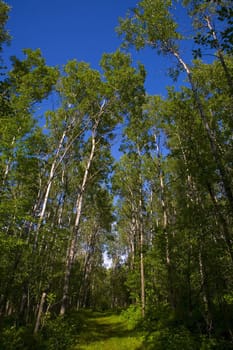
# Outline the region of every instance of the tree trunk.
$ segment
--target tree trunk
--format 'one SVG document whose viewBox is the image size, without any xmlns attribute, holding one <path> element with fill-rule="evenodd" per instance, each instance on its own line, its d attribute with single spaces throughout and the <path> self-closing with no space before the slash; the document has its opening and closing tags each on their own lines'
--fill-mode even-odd
<svg viewBox="0 0 233 350">
<path fill-rule="evenodd" d="M 43 312 L 43 308 L 46 298 L 46 294 L 47 296 L 46 292 L 43 292 L 41 298 L 39 307 L 37 316 L 36 321 L 35 327 L 34 328 L 34 332 L 32 333 L 36 334 L 38 332 L 40 324 L 42 312 Z"/>
<path fill-rule="evenodd" d="M 5 184 L 7 180 L 8 174 L 9 172 L 12 159 L 11 160 L 10 156 L 6 163 L 6 165 L 3 176 L 2 183 L 2 188 L 4 189 Z M 13 138 L 10 146 L 13 147 L 15 143 L 16 139 L 15 135 Z"/>
<path fill-rule="evenodd" d="M 217 219 L 217 220 L 220 225 L 222 229 L 223 234 L 225 243 L 229 254 L 231 258 L 232 264 L 233 262 L 233 255 L 232 238 L 230 232 L 228 228 L 228 224 L 223 215 L 222 214 L 221 209 L 218 203 L 218 201 L 214 193 L 210 183 L 207 182 L 207 187 L 209 191 L 210 197 L 212 201 L 215 211 L 215 215 Z"/>
<path fill-rule="evenodd" d="M 175 298 L 173 284 L 173 280 L 171 260 L 170 246 L 168 230 L 168 220 L 167 207 L 165 199 L 165 197 L 164 176 L 163 171 L 161 165 L 161 156 L 159 144 L 156 139 L 156 135 L 154 135 L 157 153 L 158 163 L 158 169 L 159 181 L 160 191 L 161 203 L 163 219 L 162 220 L 162 224 L 165 242 L 165 260 L 168 277 L 168 278 L 169 300 L 173 308 L 175 308 Z"/>
<path fill-rule="evenodd" d="M 208 286 L 207 279 L 204 262 L 203 259 L 202 242 L 200 242 L 199 255 L 199 270 L 201 281 L 204 308 L 206 325 L 208 334 L 210 334 L 212 330 L 213 324 L 213 322 L 211 310 L 211 305 Z"/>
<path fill-rule="evenodd" d="M 198 111 L 208 138 L 212 155 L 215 161 L 220 174 L 225 193 L 228 200 L 231 211 L 233 214 L 233 195 L 230 180 L 226 170 L 223 164 L 214 135 L 209 125 L 208 120 L 206 116 L 204 111 L 203 106 L 193 80 L 192 75 L 190 70 L 186 64 L 180 56 L 179 53 L 172 49 L 169 51 L 175 56 L 179 63 L 184 69 L 187 74 L 193 93 L 197 106 Z"/>
<path fill-rule="evenodd" d="M 67 252 L 65 272 L 63 290 L 63 294 L 61 306 L 60 311 L 60 315 L 64 315 L 66 311 L 69 296 L 69 286 L 72 266 L 74 261 L 75 255 L 76 243 L 77 243 L 79 227 L 80 223 L 82 209 L 83 197 L 85 190 L 86 186 L 91 165 L 93 160 L 96 147 L 96 132 L 99 122 L 99 118 L 95 123 L 92 130 L 92 145 L 91 150 L 87 164 L 85 170 L 81 186 L 76 202 L 76 216 L 75 220 L 74 227 L 71 238 L 70 245 Z"/>
<path fill-rule="evenodd" d="M 67 128 L 63 133 L 61 138 L 53 161 L 51 166 L 49 176 L 45 193 L 42 205 L 42 208 L 39 217 L 39 219 L 36 231 L 34 243 L 34 248 L 36 248 L 38 240 L 39 231 L 41 226 L 44 219 L 46 209 L 52 184 L 53 179 L 55 174 L 56 166 L 57 168 L 57 163 L 63 143 L 67 133 Z"/>
<path fill-rule="evenodd" d="M 95 227 L 89 238 L 87 243 L 88 243 L 89 248 L 85 255 L 84 262 L 82 277 L 80 282 L 79 295 L 78 297 L 79 299 L 77 303 L 77 308 L 86 306 L 87 295 L 88 289 L 88 285 L 89 275 L 91 271 L 91 261 L 92 253 L 94 250 L 96 243 L 96 238 L 98 231 L 98 227 Z"/>
<path fill-rule="evenodd" d="M 66 138 L 73 125 L 74 121 L 71 121 L 64 131 L 63 132 L 61 137 L 51 166 L 44 197 L 42 204 L 42 208 L 40 213 L 36 231 L 34 243 L 34 248 L 36 248 L 38 241 L 38 239 L 39 231 L 43 222 L 45 215 L 46 209 L 53 180 L 56 173 L 58 167 L 61 163 L 66 155 L 68 151 L 76 139 L 83 133 L 85 129 L 81 130 L 79 133 L 74 136 L 66 146 L 62 154 L 61 153 L 65 138 Z"/>
<path fill-rule="evenodd" d="M 233 80 L 229 70 L 226 64 L 219 40 L 218 41 L 217 35 L 212 24 L 209 16 L 205 16 L 205 20 L 209 29 L 212 34 L 215 44 L 217 51 L 217 57 L 218 57 L 224 71 L 229 88 L 232 96 L 233 96 Z"/>
<path fill-rule="evenodd" d="M 141 285 L 141 307 L 142 317 L 146 316 L 145 315 L 145 284 L 144 265 L 144 237 L 142 223 L 140 218 L 140 267 Z"/>
</svg>

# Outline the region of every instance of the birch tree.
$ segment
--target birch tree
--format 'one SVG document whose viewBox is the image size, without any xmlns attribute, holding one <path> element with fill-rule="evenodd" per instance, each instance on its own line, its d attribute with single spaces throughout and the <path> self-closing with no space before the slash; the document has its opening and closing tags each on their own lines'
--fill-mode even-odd
<svg viewBox="0 0 233 350">
<path fill-rule="evenodd" d="M 101 150 L 105 147 L 109 147 L 109 141 L 111 140 L 115 125 L 132 109 L 131 104 L 132 99 L 137 98 L 143 90 L 144 73 L 142 69 L 138 71 L 130 66 L 131 62 L 129 57 L 117 51 L 114 55 L 104 55 L 101 64 L 103 71 L 103 77 L 99 73 L 88 68 L 80 72 L 78 86 L 83 95 L 79 105 L 79 111 L 88 121 L 88 128 L 86 141 L 84 138 L 82 165 L 80 169 L 80 182 L 78 187 L 78 191 L 74 207 L 75 216 L 73 226 L 67 251 L 65 272 L 62 302 L 60 312 L 62 316 L 65 312 L 68 304 L 69 292 L 69 283 L 73 264 L 75 259 L 77 243 L 80 235 L 80 226 L 85 195 L 90 181 L 93 182 L 99 171 L 102 172 L 101 167 Z M 97 164 L 96 158 L 99 159 L 99 164 L 95 170 L 94 164 Z"/>
<path fill-rule="evenodd" d="M 143 0 L 128 15 L 125 20 L 121 19 L 120 22 L 119 33 L 123 35 L 125 45 L 132 45 L 138 50 L 139 50 L 147 46 L 157 50 L 157 52 L 164 55 L 168 55 L 175 58 L 180 69 L 186 73 L 189 82 L 192 90 L 196 108 L 200 116 L 210 147 L 211 154 L 217 165 L 229 204 L 232 212 L 233 210 L 233 194 L 229 174 L 224 164 L 215 138 L 214 131 L 210 126 L 209 115 L 205 110 L 200 96 L 198 90 L 198 83 L 193 79 L 192 70 L 189 63 L 188 65 L 181 55 L 179 49 L 179 42 L 185 37 L 178 30 L 178 24 L 173 20 L 171 12 L 172 1 L 154 1 L 153 3 L 149 0 Z"/>
</svg>

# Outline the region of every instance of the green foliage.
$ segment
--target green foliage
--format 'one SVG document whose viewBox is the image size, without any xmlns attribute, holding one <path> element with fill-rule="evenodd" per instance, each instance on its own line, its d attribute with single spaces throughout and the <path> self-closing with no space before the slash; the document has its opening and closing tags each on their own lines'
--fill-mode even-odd
<svg viewBox="0 0 233 350">
<path fill-rule="evenodd" d="M 45 348 L 41 345 L 41 341 L 40 337 L 34 337 L 32 333 L 32 329 L 29 327 L 21 327 L 17 328 L 13 326 L 11 327 L 5 328 L 1 333 L 0 341 L 0 345 L 1 349 L 6 350 L 31 350 L 29 349 L 41 350 Z"/>
<path fill-rule="evenodd" d="M 1 333 L 0 344 L 1 349 L 7 350 L 11 350 L 15 349 L 20 350 L 32 350 L 30 349 L 40 350 L 44 349 L 49 350 L 67 350 L 73 348 L 75 344 L 78 340 L 78 336 L 82 327 L 83 322 L 83 318 L 82 314 L 75 313 L 71 313 L 65 317 L 57 317 L 54 319 L 49 319 L 45 320 L 43 327 L 40 333 L 41 334 L 33 335 L 33 329 L 29 326 L 25 327 L 21 327 L 11 326 L 5 327 Z"/>
<path fill-rule="evenodd" d="M 118 29 L 119 34 L 124 35 L 124 45 L 134 45 L 137 50 L 149 45 L 150 47 L 158 49 L 162 53 L 168 53 L 170 48 L 175 45 L 175 41 L 181 37 L 176 30 L 177 29 L 177 25 L 173 19 L 169 11 L 173 1 L 161 1 L 157 0 L 153 2 L 149 0 L 144 0 L 139 2 L 137 6 L 130 13 L 129 11 L 126 19 L 120 19 L 120 25 Z"/>
<path fill-rule="evenodd" d="M 122 319 L 126 321 L 128 330 L 132 330 L 138 327 L 142 324 L 142 316 L 141 307 L 137 305 L 130 305 L 127 309 L 121 312 L 121 315 Z"/>
<path fill-rule="evenodd" d="M 189 350 L 194 349 L 194 350 L 205 349 L 214 349 L 218 350 L 231 348 L 231 343 L 221 338 L 215 338 L 214 336 L 200 335 L 196 328 L 192 326 L 188 327 L 182 324 L 183 322 L 176 316 L 174 311 L 170 308 L 169 304 L 164 304 L 160 303 L 155 306 L 151 306 L 148 310 L 146 317 L 143 323 L 144 327 L 148 334 L 144 338 L 144 344 L 146 349 L 173 350 L 180 349 L 180 348 Z M 197 324 L 199 322 L 197 318 L 196 320 Z"/>
<path fill-rule="evenodd" d="M 9 43 L 11 37 L 10 36 L 8 30 L 6 30 L 5 26 L 9 16 L 8 14 L 9 14 L 10 7 L 5 2 L 1 0 L 0 3 L 0 52 L 2 51 L 2 47 L 4 43 Z"/>
<path fill-rule="evenodd" d="M 182 61 L 178 48 L 183 38 L 174 19 L 175 9 L 173 1 L 141 0 L 120 24 L 119 32 L 125 36 L 126 47 L 130 43 L 138 49 L 148 46 L 165 55 L 172 54 L 180 64 L 170 74 L 175 80 L 181 70 L 186 70 L 192 87 L 170 88 L 166 99 L 145 94 L 145 69 L 141 64 L 135 65 L 131 56 L 119 51 L 103 55 L 99 70 L 92 69 L 88 63 L 72 60 L 65 65 L 60 74 L 56 68 L 47 66 L 39 50 L 24 50 L 24 60 L 12 57 L 12 69 L 0 83 L 0 161 L 1 183 L 0 224 L 0 314 L 2 318 L 0 349 L 46 349 L 51 350 L 85 348 L 134 349 L 142 344 L 137 332 L 142 327 L 147 333 L 144 343 L 146 349 L 171 350 L 179 349 L 208 350 L 230 349 L 232 345 L 233 278 L 232 221 L 233 204 L 232 191 L 232 131 L 233 127 L 232 116 L 232 4 L 228 1 L 184 1 L 185 9 L 194 16 L 193 31 L 196 57 L 202 57 L 202 47 L 207 47 L 218 56 L 212 63 L 196 60 L 189 66 Z M 57 109 L 47 112 L 46 132 L 37 125 L 36 106 L 49 96 L 52 90 L 61 102 Z M 124 308 L 120 316 L 93 312 L 70 312 L 64 317 L 58 316 L 62 297 L 67 299 L 67 309 L 90 307 L 96 310 Z M 0 50 L 9 37 L 5 25 L 9 8 L 0 0 Z M 115 165 L 110 150 L 119 125 L 123 138 L 121 150 L 124 154 Z M 41 311 L 38 335 L 32 335 L 38 313 L 42 292 L 47 293 Z M 112 259 L 112 268 L 108 270 L 103 266 L 103 253 L 107 248 Z M 212 18 L 221 22 L 222 31 L 215 33 L 211 28 Z M 145 318 L 142 317 L 143 294 L 145 290 Z"/>
<path fill-rule="evenodd" d="M 180 326 L 182 327 L 165 328 L 161 329 L 150 334 L 146 340 L 146 347 L 148 350 L 152 349 L 167 350 L 177 350 L 181 349 L 188 350 L 198 350 L 200 349 L 191 332 L 187 328 Z"/>
<path fill-rule="evenodd" d="M 10 237 L 3 233 L 0 233 L 0 247 L 1 251 L 0 262 L 0 270 L 1 282 L 0 293 L 3 295 L 9 294 L 12 296 L 10 298 L 11 302 L 15 302 L 19 296 L 19 289 L 25 280 L 28 276 L 28 255 L 27 246 L 23 240 L 16 237 Z"/>
<path fill-rule="evenodd" d="M 203 336 L 201 336 L 199 340 L 199 349 L 202 350 L 220 350 L 224 349 L 229 350 L 232 348 L 232 344 L 231 344 L 223 339 L 219 339 L 211 337 Z"/>
<path fill-rule="evenodd" d="M 81 315 L 76 313 L 67 314 L 66 317 L 57 317 L 56 319 L 48 320 L 42 330 L 41 335 L 43 339 L 42 343 L 44 348 L 50 350 L 58 350 L 69 349 L 74 346 L 75 342 L 77 341 L 76 336 L 80 333 L 80 329 L 82 326 L 83 319 Z"/>
</svg>

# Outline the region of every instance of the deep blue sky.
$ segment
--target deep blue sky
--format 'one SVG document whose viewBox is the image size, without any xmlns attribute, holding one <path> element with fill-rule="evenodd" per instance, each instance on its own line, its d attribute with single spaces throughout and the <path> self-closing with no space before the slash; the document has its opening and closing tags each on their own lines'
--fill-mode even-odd
<svg viewBox="0 0 233 350">
<path fill-rule="evenodd" d="M 48 65 L 63 65 L 70 59 L 76 58 L 79 61 L 85 61 L 91 64 L 92 68 L 98 68 L 98 64 L 104 52 L 114 52 L 120 45 L 121 41 L 116 34 L 115 29 L 118 24 L 118 17 L 124 17 L 128 9 L 136 6 L 137 0 L 5 0 L 12 8 L 10 12 L 10 18 L 7 25 L 13 38 L 10 47 L 4 50 L 5 57 L 12 55 L 22 57 L 21 50 L 24 48 L 41 49 Z M 167 59 L 161 57 L 157 57 L 155 53 L 150 50 L 146 50 L 142 53 L 133 55 L 135 60 L 141 60 L 145 65 L 148 72 L 146 83 L 146 88 L 148 93 L 165 95 L 167 85 L 172 83 L 170 78 L 167 77 L 166 72 L 168 66 Z"/>
<path fill-rule="evenodd" d="M 45 59 L 48 65 L 59 66 L 66 64 L 68 60 L 73 59 L 90 63 L 91 67 L 97 69 L 100 60 L 103 53 L 110 53 L 115 51 L 121 45 L 121 40 L 115 31 L 119 17 L 125 17 L 128 9 L 135 7 L 138 2 L 137 0 L 5 0 L 5 2 L 11 6 L 10 16 L 7 26 L 12 37 L 11 46 L 4 48 L 3 57 L 6 59 L 12 55 L 23 58 L 22 49 L 27 48 L 35 49 L 40 48 Z M 172 80 L 167 76 L 167 69 L 173 65 L 170 59 L 159 56 L 152 49 L 147 49 L 139 53 L 133 52 L 133 59 L 135 63 L 140 60 L 144 64 L 147 71 L 147 77 L 145 86 L 148 93 L 166 96 L 166 87 L 173 84 Z M 56 98 L 52 96 L 39 107 L 36 114 L 38 116 L 40 125 L 43 126 L 45 122 L 43 115 L 46 110 L 56 108 L 57 104 Z M 115 140 L 112 150 L 115 157 L 118 158 L 120 154 L 118 149 L 121 138 L 121 131 Z M 180 24 L 186 32 L 186 23 L 180 9 L 178 9 L 177 18 L 182 20 Z M 187 54 L 187 50 L 182 52 Z"/>
</svg>

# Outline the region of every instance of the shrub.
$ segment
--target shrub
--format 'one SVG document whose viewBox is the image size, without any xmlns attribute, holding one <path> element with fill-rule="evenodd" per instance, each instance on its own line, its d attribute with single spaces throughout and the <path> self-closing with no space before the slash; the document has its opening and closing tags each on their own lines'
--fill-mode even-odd
<svg viewBox="0 0 233 350">
<path fill-rule="evenodd" d="M 0 348 L 3 350 L 29 350 L 34 349 L 39 350 L 44 348 L 42 347 L 41 346 L 41 340 L 39 336 L 35 337 L 32 333 L 32 329 L 29 327 L 21 327 L 17 328 L 13 326 L 11 327 L 4 328 L 0 336 L 1 340 L 0 341 Z"/>
<path fill-rule="evenodd" d="M 123 311 L 122 311 L 121 315 L 124 320 L 128 322 L 127 323 L 128 330 L 132 330 L 136 328 L 138 324 L 142 322 L 142 318 L 141 309 L 138 305 L 131 305 L 129 308 Z"/>
<path fill-rule="evenodd" d="M 62 350 L 69 349 L 71 345 L 75 343 L 77 336 L 80 332 L 82 321 L 81 315 L 76 312 L 68 314 L 64 317 L 60 316 L 52 320 L 48 320 L 45 325 L 42 331 L 42 335 L 44 340 L 44 349 L 53 350 Z"/>
<path fill-rule="evenodd" d="M 199 350 L 199 347 L 195 339 L 189 331 L 185 327 L 179 326 L 181 327 L 173 328 L 174 329 L 164 328 L 156 331 L 152 333 L 147 337 L 145 342 L 148 350 L 156 349 L 161 350 Z"/>
</svg>

